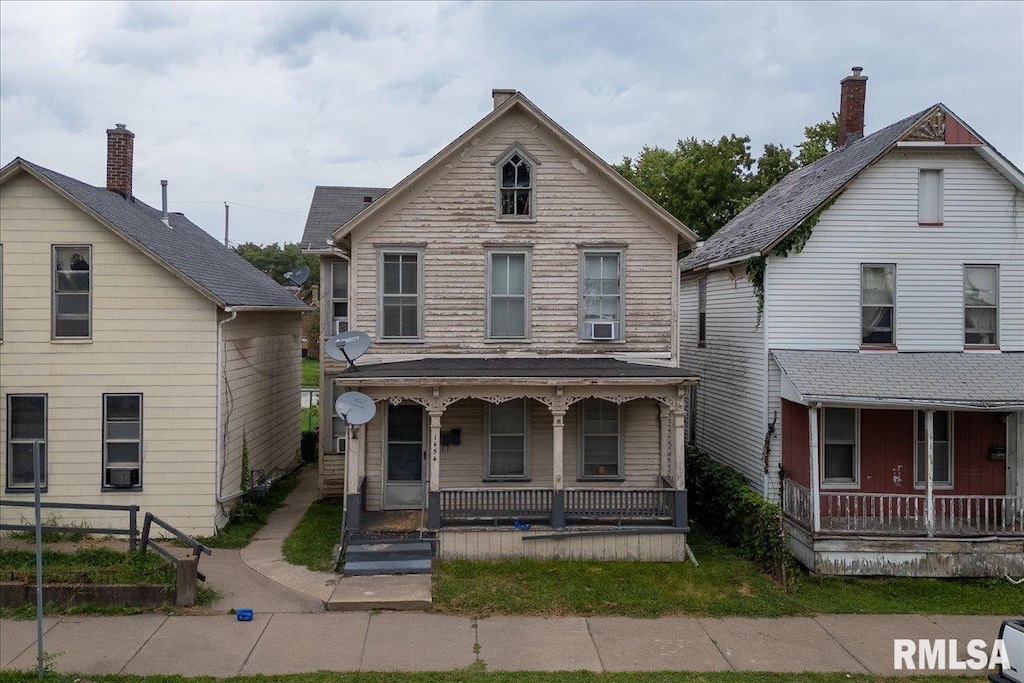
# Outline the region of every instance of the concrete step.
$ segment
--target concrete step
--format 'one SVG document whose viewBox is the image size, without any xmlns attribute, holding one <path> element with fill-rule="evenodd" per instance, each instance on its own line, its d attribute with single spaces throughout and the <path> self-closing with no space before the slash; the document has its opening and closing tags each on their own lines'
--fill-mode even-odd
<svg viewBox="0 0 1024 683">
<path fill-rule="evenodd" d="M 360 561 L 354 562 L 346 561 L 343 573 L 347 576 L 395 575 L 404 574 L 431 574 L 431 560 L 383 561 Z"/>
<path fill-rule="evenodd" d="M 427 610 L 431 604 L 431 577 L 427 575 L 412 575 L 386 576 L 363 576 L 343 577 L 338 581 L 332 594 L 325 603 L 327 611 L 408 610 Z"/>
<path fill-rule="evenodd" d="M 375 561 L 388 561 L 431 560 L 431 554 L 427 553 L 396 550 L 369 552 L 362 552 L 354 551 L 350 549 L 345 554 L 346 563 L 354 562 Z"/>
<path fill-rule="evenodd" d="M 352 542 L 350 541 L 347 545 L 348 552 L 386 552 L 390 551 L 413 552 L 417 552 L 424 553 L 428 555 L 432 554 L 432 544 L 426 541 L 362 541 Z"/>
</svg>

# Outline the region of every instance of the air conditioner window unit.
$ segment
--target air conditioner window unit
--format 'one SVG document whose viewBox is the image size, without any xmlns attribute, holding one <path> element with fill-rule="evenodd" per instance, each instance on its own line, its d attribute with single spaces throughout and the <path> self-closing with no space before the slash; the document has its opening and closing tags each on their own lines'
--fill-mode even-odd
<svg viewBox="0 0 1024 683">
<path fill-rule="evenodd" d="M 619 329 L 620 323 L 616 322 L 588 322 L 584 324 L 584 338 L 591 340 L 616 340 L 619 336 Z"/>
<path fill-rule="evenodd" d="M 340 334 L 348 331 L 348 323 L 347 318 L 338 318 L 334 320 L 334 329 L 333 334 Z"/>
<path fill-rule="evenodd" d="M 335 437 L 335 453 L 344 454 L 346 451 L 345 437 Z"/>
<path fill-rule="evenodd" d="M 108 472 L 109 482 L 109 486 L 113 488 L 132 488 L 135 484 L 134 479 L 137 477 L 138 469 L 110 469 Z"/>
</svg>

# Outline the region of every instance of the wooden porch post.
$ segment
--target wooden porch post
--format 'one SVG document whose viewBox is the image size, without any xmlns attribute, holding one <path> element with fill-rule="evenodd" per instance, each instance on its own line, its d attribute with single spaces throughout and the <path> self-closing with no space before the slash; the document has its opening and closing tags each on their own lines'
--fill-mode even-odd
<svg viewBox="0 0 1024 683">
<path fill-rule="evenodd" d="M 346 425 L 345 452 L 345 492 L 344 529 L 349 530 L 358 530 L 360 526 L 360 513 L 362 505 L 360 498 L 360 479 L 359 446 L 354 443 L 356 430 L 352 425 Z M 358 439 L 359 443 L 363 443 L 363 439 Z"/>
<path fill-rule="evenodd" d="M 555 528 L 563 528 L 565 524 L 565 507 L 563 474 L 564 460 L 564 417 L 567 411 L 563 402 L 551 408 L 553 430 L 552 455 L 553 477 L 552 484 L 553 488 L 552 499 L 551 525 Z"/>
<path fill-rule="evenodd" d="M 929 537 L 934 536 L 935 520 L 934 489 L 934 410 L 925 410 L 926 456 L 926 486 L 925 517 L 926 532 Z"/>
<path fill-rule="evenodd" d="M 673 452 L 672 465 L 672 478 L 674 493 L 673 526 L 682 529 L 688 529 L 687 495 L 685 473 L 686 429 L 687 401 L 688 388 L 684 386 L 679 386 L 673 416 L 672 448 Z"/>
<path fill-rule="evenodd" d="M 671 464 L 672 454 L 671 450 L 672 436 L 672 431 L 671 412 L 669 406 L 664 403 L 659 402 L 660 430 L 660 475 L 666 482 L 670 481 L 672 474 L 672 468 Z"/>
<path fill-rule="evenodd" d="M 440 492 L 440 471 L 439 467 L 441 418 L 444 410 L 429 409 L 429 418 L 430 446 L 428 462 L 429 475 L 428 494 L 428 528 L 437 529 L 441 527 Z"/>
<path fill-rule="evenodd" d="M 810 485 L 812 520 L 812 529 L 815 533 L 820 531 L 821 522 L 820 497 L 819 460 L 818 406 L 813 404 L 809 406 L 809 446 L 810 468 Z"/>
</svg>

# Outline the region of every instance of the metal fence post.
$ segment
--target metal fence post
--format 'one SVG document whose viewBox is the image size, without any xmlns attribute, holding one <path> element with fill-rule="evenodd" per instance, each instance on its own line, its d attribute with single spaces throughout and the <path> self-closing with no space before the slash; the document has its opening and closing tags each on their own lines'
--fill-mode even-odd
<svg viewBox="0 0 1024 683">
<path fill-rule="evenodd" d="M 147 512 L 144 518 L 141 545 L 141 552 L 145 553 L 148 545 L 153 514 L 149 512 Z"/>
<path fill-rule="evenodd" d="M 140 506 L 132 505 L 129 511 L 129 551 L 134 552 L 137 548 L 137 535 L 138 531 L 137 526 L 137 514 Z"/>
</svg>

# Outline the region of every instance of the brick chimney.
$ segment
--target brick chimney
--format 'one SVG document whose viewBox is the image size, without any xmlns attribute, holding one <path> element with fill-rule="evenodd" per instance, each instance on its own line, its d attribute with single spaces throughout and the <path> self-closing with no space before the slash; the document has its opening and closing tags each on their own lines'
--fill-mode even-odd
<svg viewBox="0 0 1024 683">
<path fill-rule="evenodd" d="M 107 190 L 118 193 L 126 198 L 131 198 L 132 194 L 133 164 L 133 152 L 134 134 L 126 128 L 126 124 L 116 124 L 114 129 L 107 129 Z"/>
<path fill-rule="evenodd" d="M 845 77 L 841 82 L 841 99 L 838 126 L 837 146 L 841 148 L 863 137 L 864 133 L 864 124 L 867 77 L 861 75 L 863 68 L 855 65 L 852 69 L 852 75 Z"/>
<path fill-rule="evenodd" d="M 515 89 L 493 89 L 492 94 L 494 106 L 494 110 L 498 108 L 508 100 L 512 98 L 517 92 Z"/>
</svg>

